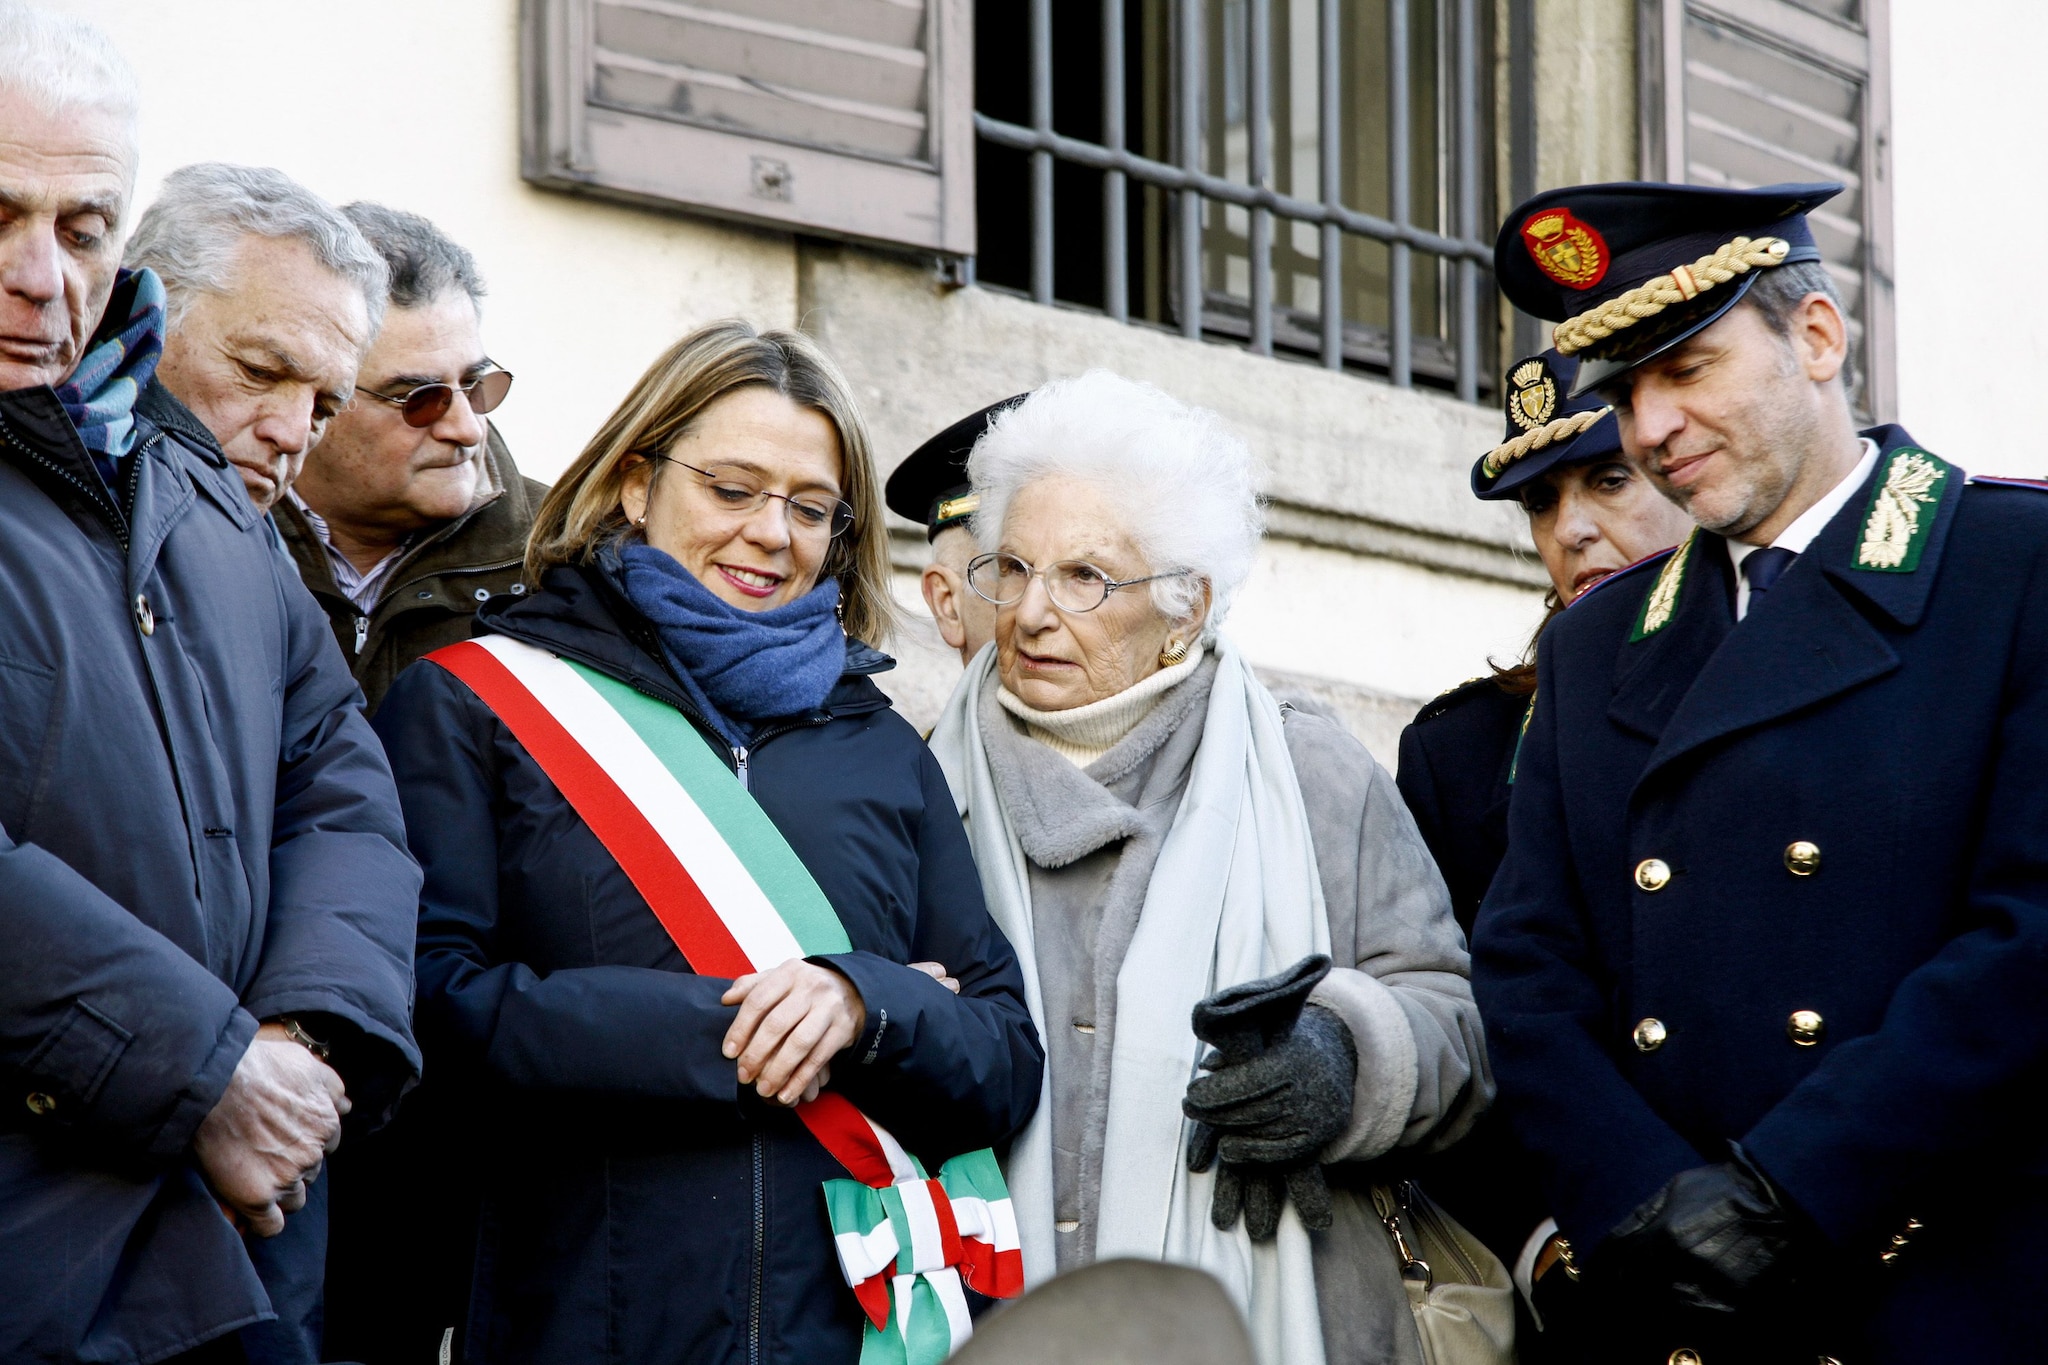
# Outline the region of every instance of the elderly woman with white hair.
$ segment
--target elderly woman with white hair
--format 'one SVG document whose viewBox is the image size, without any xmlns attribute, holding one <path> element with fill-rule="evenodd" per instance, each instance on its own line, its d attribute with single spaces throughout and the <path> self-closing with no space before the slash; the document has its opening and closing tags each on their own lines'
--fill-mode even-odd
<svg viewBox="0 0 2048 1365">
<path fill-rule="evenodd" d="M 1252 454 L 1217 419 L 1150 386 L 1098 371 L 1047 385 L 994 421 L 968 466 L 981 500 L 969 586 L 997 605 L 996 640 L 975 659 L 932 739 L 966 821 L 990 908 L 1026 966 L 1027 997 L 1048 1050 L 1045 1099 L 1009 1157 L 1029 1281 L 1099 1259 L 1128 1255 L 1194 1264 L 1219 1276 L 1247 1313 L 1262 1362 L 1421 1361 L 1395 1247 L 1368 1194 L 1394 1149 L 1441 1147 L 1466 1129 L 1492 1093 L 1464 947 L 1444 885 L 1390 777 L 1337 722 L 1271 696 L 1218 626 L 1252 568 L 1261 530 Z"/>
</svg>

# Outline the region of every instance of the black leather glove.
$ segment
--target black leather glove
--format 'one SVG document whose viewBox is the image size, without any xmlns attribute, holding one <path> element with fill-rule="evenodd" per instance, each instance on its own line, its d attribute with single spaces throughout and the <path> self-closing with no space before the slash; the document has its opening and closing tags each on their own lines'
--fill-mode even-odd
<svg viewBox="0 0 2048 1365">
<path fill-rule="evenodd" d="M 1315 954 L 1276 975 L 1224 989 L 1198 1004 L 1192 1017 L 1195 1034 L 1215 1048 L 1203 1062 L 1209 1073 L 1190 1084 L 1182 1110 L 1196 1125 L 1188 1155 L 1190 1170 L 1204 1171 L 1221 1157 L 1212 1200 L 1212 1222 L 1226 1230 L 1243 1215 L 1248 1235 L 1261 1242 L 1275 1236 L 1285 1201 L 1291 1195 L 1306 1226 L 1318 1230 L 1329 1228 L 1334 1213 L 1316 1156 L 1348 1126 L 1355 1082 L 1356 1050 L 1342 1021 L 1328 1010 L 1306 1005 L 1308 995 L 1330 970 L 1329 958 Z"/>
<path fill-rule="evenodd" d="M 1820 1234 L 1788 1203 L 1738 1145 L 1731 1144 L 1731 1160 L 1682 1172 L 1617 1226 L 1601 1251 L 1600 1261 L 1653 1295 L 1667 1298 L 1683 1309 L 1727 1318 L 1780 1301 L 1796 1288 L 1806 1255 Z"/>
</svg>

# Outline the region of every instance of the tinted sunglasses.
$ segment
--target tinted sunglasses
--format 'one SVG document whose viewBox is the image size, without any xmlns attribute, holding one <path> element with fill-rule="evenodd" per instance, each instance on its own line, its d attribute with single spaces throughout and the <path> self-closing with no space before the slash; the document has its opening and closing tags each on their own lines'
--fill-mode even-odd
<svg viewBox="0 0 2048 1365">
<path fill-rule="evenodd" d="M 391 396 L 358 386 L 355 391 L 400 408 L 405 423 L 416 428 L 431 427 L 451 410 L 458 387 L 442 383 L 419 386 L 401 396 Z M 514 376 L 509 370 L 494 369 L 459 387 L 475 414 L 488 414 L 500 405 L 509 392 Z"/>
</svg>

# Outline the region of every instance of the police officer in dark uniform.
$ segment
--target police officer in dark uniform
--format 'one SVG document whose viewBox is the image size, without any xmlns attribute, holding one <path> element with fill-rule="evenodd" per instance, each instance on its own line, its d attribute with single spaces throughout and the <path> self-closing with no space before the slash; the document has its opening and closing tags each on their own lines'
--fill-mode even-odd
<svg viewBox="0 0 2048 1365">
<path fill-rule="evenodd" d="M 959 652 L 963 665 L 992 637 L 994 608 L 967 588 L 967 565 L 978 551 L 968 523 L 980 505 L 967 476 L 967 459 L 992 420 L 1029 395 L 1019 394 L 982 408 L 936 434 L 903 459 L 885 483 L 885 504 L 900 516 L 926 525 L 933 556 L 921 575 L 921 592 L 946 644 Z"/>
<path fill-rule="evenodd" d="M 1476 459 L 1470 476 L 1475 497 L 1517 502 L 1529 516 L 1533 540 L 1552 582 L 1541 629 L 1592 583 L 1680 540 L 1693 523 L 1626 461 L 1610 408 L 1595 394 L 1570 395 L 1578 362 L 1549 351 L 1513 363 L 1505 374 L 1506 430 L 1500 443 Z M 1516 749 L 1535 688 L 1535 665 L 1527 659 L 1457 687 L 1425 706 L 1401 736 L 1397 784 L 1451 890 L 1454 910 L 1469 937 L 1480 903 L 1507 847 L 1506 825 Z M 1429 1160 L 1419 1176 L 1429 1192 L 1518 1274 L 1525 1292 L 1536 1260 L 1554 1231 L 1534 1166 L 1497 1113 L 1488 1113 L 1465 1140 Z M 1517 1352 L 1526 1365 L 1580 1359 L 1559 1323 L 1538 1324 L 1524 1315 Z"/>
<path fill-rule="evenodd" d="M 1529 516 L 1532 538 L 1552 583 L 1537 638 L 1556 614 L 1599 580 L 1677 542 L 1693 523 L 1626 460 L 1609 406 L 1593 392 L 1570 396 L 1578 361 L 1547 351 L 1510 365 L 1505 377 L 1506 432 L 1501 442 L 1478 458 L 1471 471 L 1471 490 L 1482 500 L 1515 501 Z M 1514 755 L 1535 683 L 1533 639 L 1528 659 L 1460 685 L 1425 705 L 1401 736 L 1397 782 L 1452 892 L 1454 912 L 1469 937 L 1482 898 L 1506 848 L 1506 818 Z"/>
<path fill-rule="evenodd" d="M 1751 191 L 1625 183 L 1547 191 L 1511 213 L 1495 249 L 1499 283 L 1523 311 L 1557 320 L 1557 348 L 1582 360 L 1577 382 L 1614 402 L 1624 448 L 1700 526 L 1676 551 L 1599 584 L 1546 632 L 1510 810 L 1509 847 L 1476 926 L 1474 975 L 1504 1106 L 1524 1146 L 1536 1155 L 1561 1236 L 1535 1297 L 1601 1323 L 1605 1360 L 1696 1365 L 2025 1360 L 2037 1355 L 2048 1266 L 2048 1143 L 2026 1118 L 2048 1048 L 2048 496 L 1966 475 L 1891 425 L 1858 434 L 1850 412 L 1849 329 L 1805 217 L 1840 187 L 1780 186 Z"/>
</svg>

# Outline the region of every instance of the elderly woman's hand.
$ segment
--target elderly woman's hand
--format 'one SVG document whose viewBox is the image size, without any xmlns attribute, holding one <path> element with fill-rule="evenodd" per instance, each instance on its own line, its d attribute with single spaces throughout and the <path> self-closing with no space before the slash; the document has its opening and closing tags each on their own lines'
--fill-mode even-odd
<svg viewBox="0 0 2048 1365">
<path fill-rule="evenodd" d="M 865 1023 L 865 1004 L 851 981 L 838 972 L 801 959 L 789 959 L 772 970 L 736 978 L 720 1002 L 741 1007 L 723 1042 L 723 1056 L 737 1059 L 739 1082 L 754 1085 L 763 1099 L 791 1107 L 815 1096 L 831 1059 L 857 1039 Z"/>
</svg>

